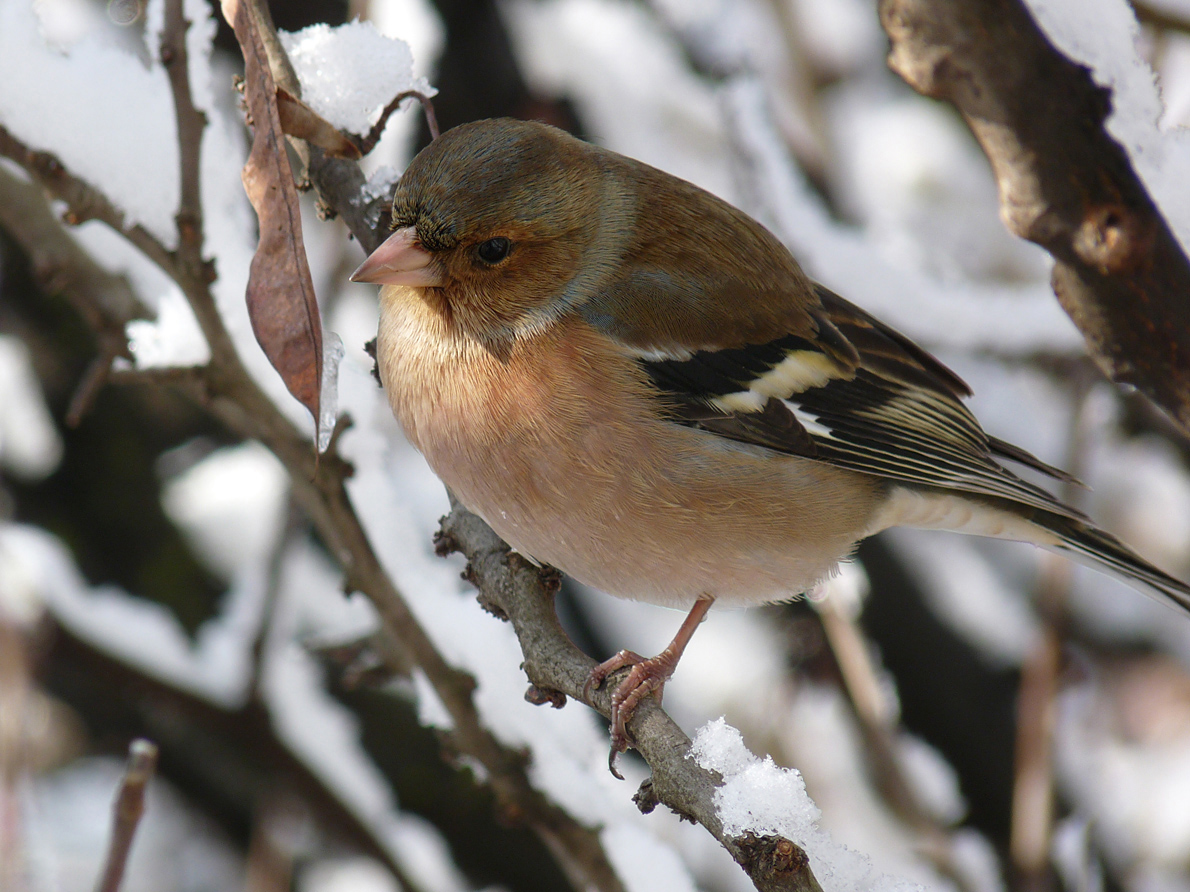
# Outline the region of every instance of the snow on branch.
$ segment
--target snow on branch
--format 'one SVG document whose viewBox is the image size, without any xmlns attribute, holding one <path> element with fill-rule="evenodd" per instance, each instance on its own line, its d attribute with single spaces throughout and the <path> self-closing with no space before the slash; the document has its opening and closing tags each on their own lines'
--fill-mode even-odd
<svg viewBox="0 0 1190 892">
<path fill-rule="evenodd" d="M 1134 385 L 1168 411 L 1186 431 L 1190 429 L 1190 313 L 1184 297 L 1190 290 L 1190 261 L 1138 175 L 1126 151 L 1107 129 L 1113 94 L 1094 80 L 1091 70 L 1060 53 L 1021 0 L 881 0 L 879 16 L 892 43 L 888 64 L 921 94 L 951 102 L 964 117 L 991 162 L 999 187 L 1002 218 L 1013 232 L 1044 247 L 1056 259 L 1051 282 L 1061 304 L 1079 328 L 1099 365 L 1117 382 Z"/>
</svg>

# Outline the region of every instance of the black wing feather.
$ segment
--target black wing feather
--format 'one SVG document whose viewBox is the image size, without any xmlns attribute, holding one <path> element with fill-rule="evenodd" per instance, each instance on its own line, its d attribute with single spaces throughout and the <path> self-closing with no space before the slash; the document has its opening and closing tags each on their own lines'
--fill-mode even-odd
<svg viewBox="0 0 1190 892">
<path fill-rule="evenodd" d="M 1071 478 L 1016 446 L 988 436 L 961 400 L 971 392 L 961 378 L 914 343 L 826 289 L 818 287 L 823 310 L 818 324 L 828 337 L 814 341 L 791 335 L 749 347 L 699 351 L 683 358 L 639 360 L 669 406 L 674 420 L 730 438 L 906 483 L 1006 498 L 1081 521 L 1082 515 L 1002 466 L 996 457 L 1008 459 L 1061 480 Z"/>
</svg>

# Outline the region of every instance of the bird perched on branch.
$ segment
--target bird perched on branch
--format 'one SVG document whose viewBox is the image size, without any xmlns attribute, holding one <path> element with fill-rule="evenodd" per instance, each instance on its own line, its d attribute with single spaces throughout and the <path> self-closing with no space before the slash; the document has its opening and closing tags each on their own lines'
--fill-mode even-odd
<svg viewBox="0 0 1190 892">
<path fill-rule="evenodd" d="M 1077 511 L 1003 466 L 1006 460 L 1063 480 L 1067 476 L 1017 447 L 988 435 L 961 401 L 970 391 L 959 377 L 905 337 L 808 278 L 777 237 L 736 208 L 687 182 L 542 124 L 490 119 L 457 127 L 435 140 L 414 159 L 397 186 L 392 211 L 394 233 L 355 271 L 354 280 L 381 284 L 377 365 L 394 412 L 410 439 L 456 496 L 519 552 L 611 594 L 690 610 L 671 646 L 652 660 L 624 651 L 592 672 L 591 685 L 630 665 L 613 696 L 613 755 L 630 744 L 626 724 L 641 698 L 661 689 L 710 604 L 749 605 L 794 598 L 828 576 L 862 538 L 893 526 L 942 529 L 1031 542 L 1153 589 L 1190 610 L 1190 587 L 1152 566 Z"/>
</svg>

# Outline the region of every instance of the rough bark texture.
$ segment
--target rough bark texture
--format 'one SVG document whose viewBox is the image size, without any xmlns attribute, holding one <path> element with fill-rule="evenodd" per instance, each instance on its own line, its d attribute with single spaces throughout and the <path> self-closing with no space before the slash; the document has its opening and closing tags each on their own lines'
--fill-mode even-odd
<svg viewBox="0 0 1190 892">
<path fill-rule="evenodd" d="M 1137 387 L 1171 414 L 1185 432 L 1190 430 L 1190 263 L 1120 147 L 1103 126 L 1112 109 L 1110 91 L 1095 84 L 1088 69 L 1071 61 L 1053 47 L 1020 0 L 880 0 L 880 17 L 891 42 L 889 65 L 921 94 L 951 102 L 965 118 L 989 159 L 999 186 L 1002 217 L 1011 231 L 1045 248 L 1054 258 L 1053 285 L 1060 303 L 1081 331 L 1096 361 L 1113 380 Z"/>
</svg>

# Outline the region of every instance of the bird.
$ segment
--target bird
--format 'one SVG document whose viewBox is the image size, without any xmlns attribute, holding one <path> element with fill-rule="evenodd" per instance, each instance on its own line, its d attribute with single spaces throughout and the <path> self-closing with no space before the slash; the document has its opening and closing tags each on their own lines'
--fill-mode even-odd
<svg viewBox="0 0 1190 892">
<path fill-rule="evenodd" d="M 410 163 L 395 186 L 390 235 L 353 274 L 353 281 L 380 284 L 377 368 L 392 409 L 408 438 L 457 498 L 522 555 L 612 595 L 688 610 L 671 645 L 651 659 L 623 650 L 591 671 L 585 694 L 628 667 L 611 698 L 611 762 L 632 743 L 627 725 L 643 697 L 657 698 L 710 605 L 743 606 L 794 599 L 828 578 L 863 538 L 897 525 L 1020 540 L 1095 566 L 1190 610 L 1190 587 L 1147 562 L 1080 512 L 1011 469 L 1018 465 L 1055 480 L 1073 479 L 1024 450 L 987 433 L 962 401 L 972 393 L 960 377 L 912 341 L 807 276 L 780 239 L 738 208 L 687 181 L 544 124 L 493 118 L 461 125 L 432 140 Z"/>
</svg>

